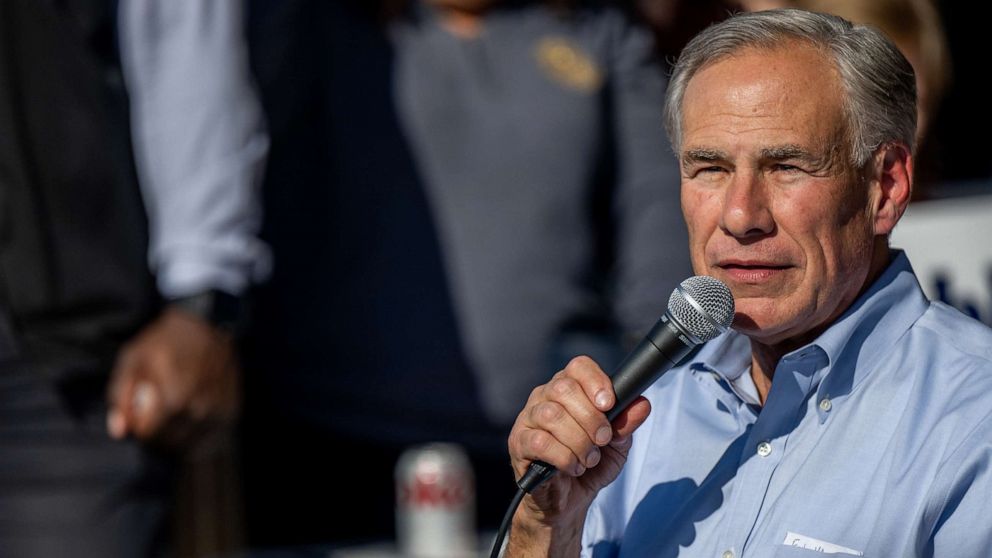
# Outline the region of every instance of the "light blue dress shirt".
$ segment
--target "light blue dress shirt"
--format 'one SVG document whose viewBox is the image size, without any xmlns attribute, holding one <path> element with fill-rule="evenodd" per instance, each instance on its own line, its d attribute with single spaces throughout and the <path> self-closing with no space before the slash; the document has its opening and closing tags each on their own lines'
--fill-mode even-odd
<svg viewBox="0 0 992 558">
<path fill-rule="evenodd" d="M 705 346 L 689 363 L 666 374 L 645 393 L 654 407 L 648 420 L 636 433 L 628 461 L 618 480 L 598 494 L 585 521 L 583 557 L 797 557 L 836 556 L 899 557 L 915 556 L 992 557 L 992 330 L 947 306 L 927 301 L 904 253 L 893 250 L 893 262 L 877 282 L 817 340 L 781 358 L 764 408 L 754 405 L 749 339 L 732 331 Z"/>
<path fill-rule="evenodd" d="M 120 51 L 130 99 L 135 160 L 149 221 L 149 265 L 155 273 L 160 293 L 170 299 L 212 288 L 238 295 L 267 277 L 271 267 L 269 248 L 258 238 L 262 215 L 260 188 L 268 143 L 261 106 L 249 70 L 247 45 L 244 33 L 244 5 L 240 0 L 126 0 L 119 3 Z"/>
</svg>

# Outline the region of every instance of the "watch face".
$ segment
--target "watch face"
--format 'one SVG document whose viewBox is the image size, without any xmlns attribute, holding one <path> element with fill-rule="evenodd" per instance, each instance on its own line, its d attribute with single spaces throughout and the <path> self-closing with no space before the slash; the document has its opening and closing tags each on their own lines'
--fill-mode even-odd
<svg viewBox="0 0 992 558">
<path fill-rule="evenodd" d="M 171 300 L 170 304 L 202 319 L 218 327 L 226 329 L 234 329 L 242 324 L 244 316 L 244 302 L 242 298 L 222 291 L 210 290 L 192 295 Z"/>
</svg>

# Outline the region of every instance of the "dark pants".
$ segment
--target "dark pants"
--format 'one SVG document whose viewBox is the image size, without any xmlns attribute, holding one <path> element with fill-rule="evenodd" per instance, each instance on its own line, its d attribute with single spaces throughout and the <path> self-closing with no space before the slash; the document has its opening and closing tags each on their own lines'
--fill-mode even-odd
<svg viewBox="0 0 992 558">
<path fill-rule="evenodd" d="M 105 426 L 105 381 L 96 376 L 69 382 L 56 382 L 45 378 L 23 362 L 0 363 L 0 555 L 7 557 L 99 557 L 103 558 L 157 556 L 164 554 L 168 509 L 172 484 L 172 467 L 166 459 L 153 456 L 133 442 L 115 442 L 107 436 Z"/>
</svg>

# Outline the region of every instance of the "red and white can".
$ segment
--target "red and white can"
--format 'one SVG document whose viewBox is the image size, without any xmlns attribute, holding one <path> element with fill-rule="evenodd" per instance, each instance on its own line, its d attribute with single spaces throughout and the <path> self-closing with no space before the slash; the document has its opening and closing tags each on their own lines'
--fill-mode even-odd
<svg viewBox="0 0 992 558">
<path fill-rule="evenodd" d="M 460 558 L 479 555 L 475 521 L 475 485 L 470 463 L 464 451 L 456 445 L 436 443 L 409 449 L 399 458 L 395 473 L 397 492 L 397 538 L 400 552 L 405 556 L 431 558 Z"/>
</svg>

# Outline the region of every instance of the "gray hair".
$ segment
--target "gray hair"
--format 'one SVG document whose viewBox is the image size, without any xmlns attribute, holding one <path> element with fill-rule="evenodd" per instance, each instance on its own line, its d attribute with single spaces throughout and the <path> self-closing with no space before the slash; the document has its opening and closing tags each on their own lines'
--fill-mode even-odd
<svg viewBox="0 0 992 558">
<path fill-rule="evenodd" d="M 865 25 L 854 25 L 841 17 L 793 9 L 781 9 L 738 14 L 705 30 L 692 39 L 682 52 L 674 69 L 668 88 L 664 114 L 665 126 L 677 156 L 680 152 L 682 136 L 682 107 L 685 90 L 691 78 L 704 67 L 747 48 L 776 49 L 797 41 L 804 42 L 827 55 L 836 65 L 846 96 L 844 102 L 848 143 L 851 149 L 851 163 L 859 168 L 866 164 L 878 147 L 888 142 L 900 142 L 913 149 L 917 121 L 915 78 L 912 67 L 896 46 L 879 31 Z"/>
</svg>

